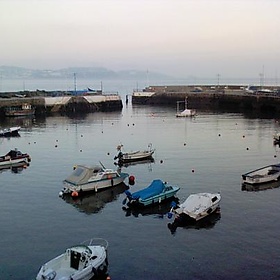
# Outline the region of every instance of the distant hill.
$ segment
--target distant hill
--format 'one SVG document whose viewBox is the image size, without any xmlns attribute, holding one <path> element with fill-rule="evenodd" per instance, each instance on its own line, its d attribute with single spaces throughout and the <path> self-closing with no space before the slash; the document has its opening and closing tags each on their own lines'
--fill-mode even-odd
<svg viewBox="0 0 280 280">
<path fill-rule="evenodd" d="M 0 66 L 0 77 L 3 79 L 46 79 L 61 78 L 72 77 L 75 73 L 78 79 L 84 78 L 97 79 L 124 79 L 126 80 L 147 79 L 147 75 L 151 80 L 156 79 L 172 79 L 173 77 L 165 75 L 160 73 L 143 71 L 135 70 L 129 70 L 115 71 L 108 69 L 100 67 L 73 67 L 54 70 L 49 69 L 45 70 L 31 69 L 19 67 L 9 66 Z"/>
</svg>

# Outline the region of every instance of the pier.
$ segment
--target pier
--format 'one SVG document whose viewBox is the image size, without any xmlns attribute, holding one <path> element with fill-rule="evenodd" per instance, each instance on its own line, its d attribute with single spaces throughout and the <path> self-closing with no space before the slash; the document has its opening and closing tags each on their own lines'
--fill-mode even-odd
<svg viewBox="0 0 280 280">
<path fill-rule="evenodd" d="M 140 92 L 133 92 L 132 97 L 132 104 L 143 104 L 157 106 L 157 105 L 172 106 L 175 108 L 178 101 L 184 101 L 187 97 L 188 103 L 188 109 L 209 110 L 231 112 L 253 113 L 257 114 L 268 113 L 278 115 L 280 115 L 280 89 L 276 87 L 257 88 L 253 91 L 241 85 L 227 86 L 196 86 L 150 86 L 144 89 Z"/>
<path fill-rule="evenodd" d="M 100 93 L 96 94 L 78 95 L 70 95 L 63 92 L 29 92 L 1 93 L 0 97 L 0 116 L 5 116 L 5 112 L 6 108 L 16 106 L 21 106 L 24 104 L 29 104 L 35 108 L 35 115 L 46 115 L 58 113 L 62 114 L 81 113 L 85 113 L 103 111 L 112 111 L 121 110 L 123 106 L 121 98 L 118 94 L 104 94 Z"/>
</svg>

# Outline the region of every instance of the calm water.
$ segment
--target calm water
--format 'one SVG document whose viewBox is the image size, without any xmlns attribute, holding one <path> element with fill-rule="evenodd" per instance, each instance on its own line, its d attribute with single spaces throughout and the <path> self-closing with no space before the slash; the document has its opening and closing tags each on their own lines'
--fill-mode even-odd
<svg viewBox="0 0 280 280">
<path fill-rule="evenodd" d="M 153 107 L 133 107 L 129 104 L 121 112 L 89 114 L 80 118 L 50 117 L 40 120 L 14 119 L 0 126 L 22 125 L 21 138 L 0 139 L 0 152 L 3 154 L 16 147 L 32 156 L 32 161 L 29 167 L 16 174 L 9 170 L 0 173 L 0 225 L 0 279 L 34 279 L 40 267 L 43 263 L 64 251 L 67 247 L 93 237 L 102 237 L 109 241 L 109 273 L 112 279 L 280 279 L 280 273 L 280 202 L 280 188 L 255 191 L 241 190 L 241 174 L 252 169 L 280 161 L 280 152 L 278 147 L 273 146 L 272 135 L 280 129 L 279 123 L 271 119 L 247 119 L 238 114 L 217 114 L 200 112 L 195 119 L 178 119 L 174 118 L 176 108 Z M 76 201 L 62 199 L 57 195 L 62 188 L 62 182 L 71 172 L 74 164 L 93 164 L 101 161 L 107 168 L 115 168 L 113 158 L 116 154 L 116 146 L 121 143 L 127 151 L 146 148 L 150 142 L 156 150 L 154 163 L 129 166 L 122 170 L 136 177 L 136 183 L 131 190 L 137 190 L 147 186 L 152 180 L 158 178 L 181 187 L 177 197 L 183 202 L 191 193 L 204 192 L 221 192 L 222 197 L 220 217 L 209 224 L 198 227 L 177 228 L 176 233 L 171 233 L 167 226 L 170 221 L 165 214 L 169 211 L 169 204 L 151 208 L 145 211 L 129 213 L 122 209 L 123 187 L 88 196 Z"/>
</svg>

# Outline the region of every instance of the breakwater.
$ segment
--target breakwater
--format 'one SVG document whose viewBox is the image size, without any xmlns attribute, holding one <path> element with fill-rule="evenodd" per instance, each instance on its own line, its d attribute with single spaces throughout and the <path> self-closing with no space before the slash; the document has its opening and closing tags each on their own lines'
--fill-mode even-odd
<svg viewBox="0 0 280 280">
<path fill-rule="evenodd" d="M 77 96 L 68 95 L 52 96 L 42 96 L 38 95 L 28 96 L 17 94 L 10 95 L 2 95 L 2 98 L 0 98 L 0 116 L 5 116 L 5 112 L 6 108 L 11 107 L 20 107 L 25 104 L 29 104 L 35 108 L 35 115 L 45 115 L 57 113 L 63 114 L 80 113 L 85 113 L 101 111 L 110 111 L 121 110 L 123 106 L 121 98 L 118 94 L 100 94 Z"/>
<path fill-rule="evenodd" d="M 266 113 L 277 115 L 280 115 L 280 97 L 278 88 L 260 89 L 253 91 L 249 91 L 243 86 L 220 87 L 206 86 L 151 86 L 140 92 L 134 92 L 132 95 L 132 104 L 139 104 L 173 106 L 175 107 L 177 102 L 187 100 L 188 109 L 208 110 L 232 112 L 238 112 L 259 114 Z"/>
</svg>

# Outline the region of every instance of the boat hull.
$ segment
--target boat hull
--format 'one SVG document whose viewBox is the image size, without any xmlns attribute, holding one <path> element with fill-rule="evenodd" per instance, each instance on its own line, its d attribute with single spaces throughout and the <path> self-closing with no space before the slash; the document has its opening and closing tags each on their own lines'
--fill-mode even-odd
<svg viewBox="0 0 280 280">
<path fill-rule="evenodd" d="M 248 172 L 249 173 L 242 174 L 242 178 L 243 184 L 252 184 L 250 185 L 262 184 L 274 181 L 278 181 L 280 177 L 280 164 L 275 164 L 277 165 L 271 165 Z"/>
<path fill-rule="evenodd" d="M 83 184 L 73 184 L 69 182 L 65 181 L 63 182 L 64 184 L 64 188 L 63 193 L 65 194 L 75 192 L 79 192 L 77 193 L 84 192 L 96 191 L 95 192 L 105 189 L 109 188 L 114 187 L 124 182 L 124 181 L 128 175 L 129 174 L 123 173 L 119 177 L 97 181 L 94 181 Z"/>
</svg>

